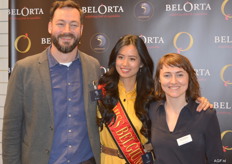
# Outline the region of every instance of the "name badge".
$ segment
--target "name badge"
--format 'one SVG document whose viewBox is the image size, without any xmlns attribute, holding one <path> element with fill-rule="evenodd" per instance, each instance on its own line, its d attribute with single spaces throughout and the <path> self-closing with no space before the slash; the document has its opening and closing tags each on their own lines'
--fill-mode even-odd
<svg viewBox="0 0 232 164">
<path fill-rule="evenodd" d="M 102 90 L 95 89 L 91 91 L 90 90 L 91 101 L 96 101 L 101 99 L 102 97 Z"/>
<path fill-rule="evenodd" d="M 178 146 L 181 146 L 188 143 L 192 142 L 192 138 L 190 134 L 188 135 L 187 135 L 177 139 Z"/>
<path fill-rule="evenodd" d="M 148 152 L 144 154 L 143 153 L 142 158 L 143 164 L 153 164 L 153 157 L 151 152 Z"/>
</svg>

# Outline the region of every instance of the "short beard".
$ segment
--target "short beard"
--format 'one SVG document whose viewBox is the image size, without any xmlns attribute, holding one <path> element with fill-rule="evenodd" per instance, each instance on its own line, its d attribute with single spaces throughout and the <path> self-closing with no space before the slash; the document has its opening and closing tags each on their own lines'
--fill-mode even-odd
<svg viewBox="0 0 232 164">
<path fill-rule="evenodd" d="M 79 42 L 79 38 L 76 38 L 73 34 L 67 33 L 69 34 L 61 34 L 57 36 L 57 37 L 53 35 L 51 36 L 51 40 L 54 45 L 60 52 L 64 53 L 68 53 L 73 51 L 74 49 L 75 48 L 76 48 Z M 71 45 L 64 43 L 67 45 L 61 46 L 59 43 L 59 38 L 61 38 L 62 37 L 70 37 L 74 39 L 74 43 Z"/>
</svg>

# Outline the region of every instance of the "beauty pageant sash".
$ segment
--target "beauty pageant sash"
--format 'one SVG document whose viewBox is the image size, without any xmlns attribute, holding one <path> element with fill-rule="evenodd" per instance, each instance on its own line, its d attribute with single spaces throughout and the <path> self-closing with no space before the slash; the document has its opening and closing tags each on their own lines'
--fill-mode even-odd
<svg viewBox="0 0 232 164">
<path fill-rule="evenodd" d="M 116 115 L 116 121 L 112 120 L 110 124 L 107 127 L 110 133 L 118 147 L 128 164 L 143 164 L 142 158 L 141 156 L 145 153 L 139 137 L 136 131 L 127 114 L 121 102 L 122 101 L 119 101 L 113 110 Z"/>
</svg>

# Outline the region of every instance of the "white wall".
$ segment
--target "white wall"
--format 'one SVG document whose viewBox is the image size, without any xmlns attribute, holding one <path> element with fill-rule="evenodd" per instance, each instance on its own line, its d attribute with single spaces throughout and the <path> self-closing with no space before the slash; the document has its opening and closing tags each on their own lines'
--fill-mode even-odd
<svg viewBox="0 0 232 164">
<path fill-rule="evenodd" d="M 8 0 L 0 0 L 0 164 L 2 164 L 2 127 L 3 109 L 4 103 L 5 101 L 7 84 L 8 80 Z"/>
</svg>

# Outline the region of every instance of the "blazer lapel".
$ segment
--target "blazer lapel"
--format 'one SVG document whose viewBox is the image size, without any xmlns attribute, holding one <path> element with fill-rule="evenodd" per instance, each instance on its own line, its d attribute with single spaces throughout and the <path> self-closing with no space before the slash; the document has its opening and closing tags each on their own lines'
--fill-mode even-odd
<svg viewBox="0 0 232 164">
<path fill-rule="evenodd" d="M 47 96 L 47 100 L 49 105 L 50 114 L 52 122 L 53 124 L 53 115 L 54 117 L 53 110 L 53 106 L 52 93 L 51 82 L 49 66 L 48 62 L 47 53 L 47 49 L 41 53 L 41 56 L 38 61 L 38 68 L 40 77 L 45 91 L 45 95 Z"/>
<path fill-rule="evenodd" d="M 86 113 L 88 108 L 89 102 L 89 90 L 90 92 L 89 84 L 87 83 L 89 83 L 88 79 L 89 81 L 89 76 L 91 76 L 88 71 L 88 67 L 87 69 L 88 64 L 86 60 L 85 60 L 83 55 L 79 50 L 80 60 L 81 58 L 82 69 L 83 85 L 84 102 L 85 108 Z M 88 114 L 87 112 L 86 114 Z"/>
</svg>

